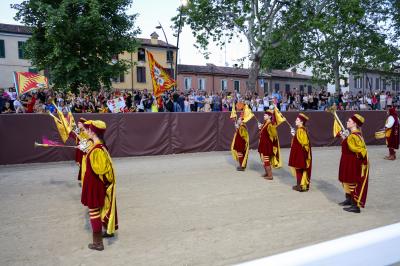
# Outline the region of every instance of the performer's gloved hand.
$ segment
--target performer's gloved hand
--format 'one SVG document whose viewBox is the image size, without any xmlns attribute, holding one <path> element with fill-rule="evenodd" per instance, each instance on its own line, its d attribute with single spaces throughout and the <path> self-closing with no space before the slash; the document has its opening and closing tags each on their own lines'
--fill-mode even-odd
<svg viewBox="0 0 400 266">
<path fill-rule="evenodd" d="M 342 139 L 344 139 L 349 136 L 350 132 L 346 129 L 346 130 L 340 132 L 340 137 L 341 135 Z"/>
<path fill-rule="evenodd" d="M 261 129 L 263 125 L 264 124 L 258 123 L 258 128 Z"/>
<path fill-rule="evenodd" d="M 239 128 L 239 124 L 237 123 L 235 123 L 235 128 L 238 129 Z"/>
<path fill-rule="evenodd" d="M 87 152 L 87 148 L 88 148 L 86 144 L 87 143 L 80 143 L 77 147 L 78 149 L 85 153 Z"/>
<path fill-rule="evenodd" d="M 291 128 L 291 135 L 294 136 L 295 134 L 295 130 L 292 126 Z"/>
</svg>

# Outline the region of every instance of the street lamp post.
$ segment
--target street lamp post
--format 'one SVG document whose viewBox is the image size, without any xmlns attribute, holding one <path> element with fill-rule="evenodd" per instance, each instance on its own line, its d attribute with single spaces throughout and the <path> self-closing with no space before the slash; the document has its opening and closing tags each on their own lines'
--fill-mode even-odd
<svg viewBox="0 0 400 266">
<path fill-rule="evenodd" d="M 176 47 L 177 47 L 176 53 L 176 57 L 174 78 L 176 82 L 176 88 L 178 88 L 177 78 L 178 66 L 178 62 L 179 44 L 179 38 L 182 26 L 182 8 L 186 6 L 188 4 L 188 0 L 180 0 L 181 4 L 181 5 L 179 8 L 179 22 L 177 36 L 177 43 Z"/>
<path fill-rule="evenodd" d="M 168 48 L 167 49 L 167 54 L 168 56 L 168 52 L 170 51 L 170 49 L 167 37 L 165 33 L 164 29 L 161 24 L 160 21 L 158 26 L 156 26 L 156 29 L 161 29 L 165 38 Z M 170 62 L 171 66 L 171 72 L 173 69 L 173 60 Z M 168 61 L 168 58 L 167 59 Z"/>
</svg>

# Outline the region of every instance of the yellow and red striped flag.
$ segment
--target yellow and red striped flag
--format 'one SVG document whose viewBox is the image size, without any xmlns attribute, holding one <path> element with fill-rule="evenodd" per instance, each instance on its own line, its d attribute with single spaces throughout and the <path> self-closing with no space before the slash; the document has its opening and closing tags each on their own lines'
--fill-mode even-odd
<svg viewBox="0 0 400 266">
<path fill-rule="evenodd" d="M 154 95 L 157 97 L 166 91 L 170 90 L 171 89 L 175 86 L 176 86 L 176 81 L 167 73 L 166 69 L 159 64 L 154 58 L 152 54 L 148 50 L 147 53 L 149 62 L 149 66 L 152 79 L 153 89 Z"/>
<path fill-rule="evenodd" d="M 48 79 L 44 76 L 36 73 L 28 72 L 14 72 L 14 81 L 17 94 L 20 95 L 28 92 L 35 89 L 43 87 L 48 87 Z"/>
</svg>

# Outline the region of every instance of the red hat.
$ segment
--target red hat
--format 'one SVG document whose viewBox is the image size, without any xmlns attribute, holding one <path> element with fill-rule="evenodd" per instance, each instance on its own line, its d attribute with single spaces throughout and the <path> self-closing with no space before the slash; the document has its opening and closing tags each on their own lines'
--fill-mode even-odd
<svg viewBox="0 0 400 266">
<path fill-rule="evenodd" d="M 396 108 L 394 107 L 392 107 L 388 109 L 389 114 L 393 116 L 397 117 L 398 115 L 396 111 Z"/>
<path fill-rule="evenodd" d="M 350 119 L 352 120 L 360 127 L 362 126 L 365 120 L 362 116 L 358 114 L 354 114 Z"/>
<path fill-rule="evenodd" d="M 296 117 L 299 118 L 304 124 L 309 120 L 309 116 L 308 118 L 305 114 L 301 113 L 298 113 L 300 114 Z"/>
<path fill-rule="evenodd" d="M 89 120 L 85 122 L 84 125 L 85 128 L 88 128 L 97 135 L 102 137 L 103 136 L 106 129 L 106 123 L 100 120 Z"/>
</svg>

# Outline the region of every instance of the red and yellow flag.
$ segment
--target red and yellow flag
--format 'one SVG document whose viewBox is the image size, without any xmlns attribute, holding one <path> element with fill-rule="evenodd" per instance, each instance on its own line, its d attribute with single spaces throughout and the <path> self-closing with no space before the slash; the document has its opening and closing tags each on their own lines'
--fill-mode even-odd
<svg viewBox="0 0 400 266">
<path fill-rule="evenodd" d="M 159 64 L 154 58 L 152 54 L 148 50 L 147 53 L 149 62 L 149 66 L 152 79 L 153 89 L 154 94 L 156 97 L 169 90 L 176 86 L 176 81 L 167 73 L 166 69 Z"/>
<path fill-rule="evenodd" d="M 48 87 L 48 79 L 44 76 L 36 73 L 28 72 L 14 72 L 14 80 L 16 91 L 18 95 L 24 94 L 32 90 L 42 87 Z"/>
</svg>

